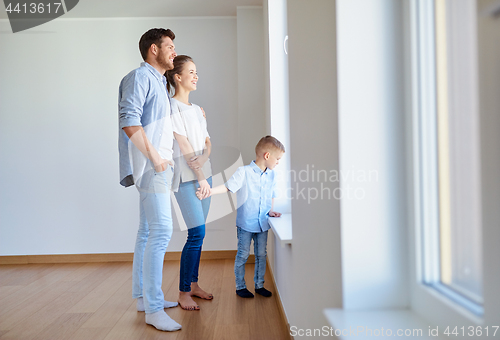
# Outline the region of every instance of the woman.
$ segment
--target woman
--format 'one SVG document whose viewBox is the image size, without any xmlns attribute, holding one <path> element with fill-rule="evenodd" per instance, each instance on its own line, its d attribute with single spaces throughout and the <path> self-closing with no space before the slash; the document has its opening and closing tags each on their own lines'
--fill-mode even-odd
<svg viewBox="0 0 500 340">
<path fill-rule="evenodd" d="M 196 90 L 198 78 L 195 64 L 189 56 L 181 55 L 174 58 L 174 69 L 167 71 L 169 92 L 172 86 L 175 94 L 171 100 L 172 114 L 172 125 L 175 139 L 174 148 L 175 172 L 173 182 L 174 193 L 181 210 L 188 229 L 187 240 L 182 252 L 180 268 L 179 297 L 178 301 L 182 308 L 188 310 L 199 310 L 199 305 L 191 298 L 194 296 L 209 300 L 213 299 L 213 295 L 206 292 L 198 286 L 198 272 L 203 240 L 205 235 L 205 224 L 210 204 L 210 198 L 200 201 L 195 194 L 199 186 L 204 197 L 209 197 L 212 180 L 211 166 L 209 158 L 211 147 L 210 137 L 207 130 L 207 125 L 203 110 L 198 106 L 189 102 L 189 92 Z"/>
</svg>

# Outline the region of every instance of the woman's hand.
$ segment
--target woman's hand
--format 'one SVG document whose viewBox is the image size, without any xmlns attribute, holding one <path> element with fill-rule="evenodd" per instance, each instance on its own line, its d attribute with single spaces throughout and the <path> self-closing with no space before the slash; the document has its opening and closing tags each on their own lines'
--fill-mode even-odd
<svg viewBox="0 0 500 340">
<path fill-rule="evenodd" d="M 201 200 L 211 196 L 211 189 L 206 179 L 199 181 L 199 186 L 200 186 L 197 191 L 197 197 Z"/>
<path fill-rule="evenodd" d="M 207 159 L 208 158 L 203 155 L 198 155 L 200 156 L 195 156 L 190 159 L 191 160 L 187 162 L 188 166 L 193 170 L 197 170 L 201 169 L 207 160 Z"/>
</svg>

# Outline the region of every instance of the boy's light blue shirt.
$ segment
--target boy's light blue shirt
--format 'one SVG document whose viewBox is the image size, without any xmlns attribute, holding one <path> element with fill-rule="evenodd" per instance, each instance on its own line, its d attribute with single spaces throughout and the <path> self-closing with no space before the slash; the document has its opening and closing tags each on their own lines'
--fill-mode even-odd
<svg viewBox="0 0 500 340">
<path fill-rule="evenodd" d="M 163 125 L 164 117 L 170 119 L 170 100 L 166 88 L 167 83 L 166 78 L 147 62 L 143 62 L 140 67 L 132 71 L 121 81 L 119 89 L 119 140 L 120 184 L 126 187 L 136 184 L 133 177 L 133 159 L 131 159 L 129 138 L 123 130 L 123 127 L 134 126 L 143 126 L 145 130 L 146 135 L 155 149 L 159 150 L 163 129 Z M 153 170 L 153 165 L 149 160 L 144 159 L 147 168 Z M 162 124 L 155 124 L 160 121 Z"/>
<path fill-rule="evenodd" d="M 237 195 L 237 205 L 238 203 L 236 225 L 246 231 L 255 233 L 262 232 L 269 230 L 268 215 L 272 205 L 272 198 L 276 197 L 275 192 L 275 186 L 276 184 L 274 171 L 267 169 L 263 171 L 253 162 L 247 166 L 239 167 L 233 175 L 225 184 L 228 190 Z"/>
</svg>

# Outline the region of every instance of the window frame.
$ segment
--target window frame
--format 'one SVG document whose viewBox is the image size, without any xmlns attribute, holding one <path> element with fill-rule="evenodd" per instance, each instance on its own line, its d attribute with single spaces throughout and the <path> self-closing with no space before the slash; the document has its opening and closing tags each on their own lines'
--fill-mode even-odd
<svg viewBox="0 0 500 340">
<path fill-rule="evenodd" d="M 431 81 L 434 86 L 425 86 L 421 85 L 430 77 L 436 77 L 436 63 L 421 60 L 420 55 L 436 55 L 435 44 L 435 22 L 431 19 L 432 25 L 419 26 L 420 14 L 434 17 L 434 0 L 411 0 L 405 3 L 406 35 L 409 39 L 406 49 L 407 71 L 409 76 L 407 82 L 409 90 L 407 94 L 409 101 L 408 111 L 409 151 L 409 171 L 411 180 L 410 201 L 410 224 L 414 231 L 410 233 L 411 263 L 411 306 L 417 313 L 442 325 L 481 323 L 484 317 L 484 309 L 461 296 L 445 285 L 436 283 L 440 277 L 439 258 L 439 196 L 436 192 L 438 173 L 429 169 L 437 169 L 437 133 L 436 120 L 421 118 L 418 113 L 424 108 L 433 112 L 432 116 L 437 117 L 436 83 Z M 461 86 L 449 86 L 449 98 L 459 98 L 468 110 L 473 110 L 472 135 L 474 156 L 474 199 L 476 203 L 473 210 L 471 219 L 478 222 L 482 229 L 481 216 L 480 159 L 478 67 L 477 58 L 477 32 L 476 1 L 468 2 L 457 0 L 452 4 L 445 7 L 446 18 L 458 18 L 447 23 L 447 47 L 454 58 L 447 58 L 449 69 L 466 66 L 467 70 L 458 76 L 449 76 L 448 81 L 459 83 L 464 81 L 464 74 L 472 80 Z M 467 34 L 468 47 L 459 46 L 452 40 Z M 430 193 L 433 199 L 425 201 L 422 198 Z M 473 52 L 467 54 L 459 53 L 463 49 Z M 422 44 L 422 34 L 426 39 L 428 44 Z M 423 135 L 423 130 L 436 132 Z M 426 241 L 429 245 L 425 252 L 423 246 Z M 451 178 L 451 186 L 455 179 Z M 463 20 L 468 20 L 464 26 Z"/>
</svg>

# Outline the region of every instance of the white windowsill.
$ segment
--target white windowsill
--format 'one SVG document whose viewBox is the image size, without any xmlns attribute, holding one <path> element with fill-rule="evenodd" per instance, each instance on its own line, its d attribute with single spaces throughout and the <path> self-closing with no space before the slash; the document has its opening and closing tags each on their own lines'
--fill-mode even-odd
<svg viewBox="0 0 500 340">
<path fill-rule="evenodd" d="M 365 339 L 388 338 L 397 337 L 398 330 L 406 331 L 412 334 L 408 336 L 402 336 L 406 339 L 418 339 L 423 340 L 438 339 L 443 339 L 443 336 L 429 336 L 429 330 L 437 327 L 431 326 L 412 311 L 408 309 L 392 309 L 357 311 L 347 311 L 343 309 L 325 309 L 324 314 L 332 327 L 339 333 L 343 331 L 343 335 L 338 336 L 339 340 L 352 339 L 360 340 Z M 376 337 L 376 330 L 380 332 L 383 329 L 385 337 L 381 333 Z M 415 330 L 422 330 L 422 334 L 413 333 Z M 390 329 L 393 337 L 389 337 L 387 331 Z M 440 334 L 443 330 L 439 329 Z M 355 333 L 359 330 L 359 334 Z"/>
<path fill-rule="evenodd" d="M 286 244 L 292 244 L 292 221 L 291 214 L 282 214 L 281 217 L 269 217 L 269 223 L 276 237 L 280 240 L 282 247 L 285 247 Z"/>
</svg>

